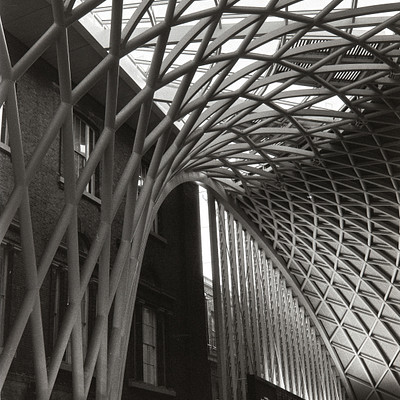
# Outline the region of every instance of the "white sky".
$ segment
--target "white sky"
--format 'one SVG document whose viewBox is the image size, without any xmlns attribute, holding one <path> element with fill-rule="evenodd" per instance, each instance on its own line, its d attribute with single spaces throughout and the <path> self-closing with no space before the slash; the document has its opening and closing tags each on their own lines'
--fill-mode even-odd
<svg viewBox="0 0 400 400">
<path fill-rule="evenodd" d="M 210 243 L 209 226 L 208 211 L 207 192 L 205 188 L 199 186 L 199 200 L 200 208 L 201 230 L 202 253 L 203 267 L 203 275 L 212 280 L 211 256 Z"/>
</svg>

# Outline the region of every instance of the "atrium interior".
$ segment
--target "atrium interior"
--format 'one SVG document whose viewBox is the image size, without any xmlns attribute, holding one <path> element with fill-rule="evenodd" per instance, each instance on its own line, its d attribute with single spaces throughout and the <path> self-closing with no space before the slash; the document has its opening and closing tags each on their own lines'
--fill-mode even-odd
<svg viewBox="0 0 400 400">
<path fill-rule="evenodd" d="M 392 0 L 0 0 L 0 399 L 177 399 L 261 400 L 269 397 L 251 386 L 266 381 L 292 394 L 294 399 L 319 400 L 399 400 L 400 390 L 400 3 Z M 208 191 L 212 284 L 206 298 L 212 298 L 215 333 L 213 369 L 207 349 L 207 322 L 201 266 L 198 185 Z"/>
</svg>

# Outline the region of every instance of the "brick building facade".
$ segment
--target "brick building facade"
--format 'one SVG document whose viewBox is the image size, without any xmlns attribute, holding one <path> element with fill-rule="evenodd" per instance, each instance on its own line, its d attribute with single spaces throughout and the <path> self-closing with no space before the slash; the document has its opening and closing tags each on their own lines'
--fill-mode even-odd
<svg viewBox="0 0 400 400">
<path fill-rule="evenodd" d="M 211 397 L 210 373 L 207 358 L 206 327 L 201 266 L 197 188 L 194 184 L 185 184 L 178 187 L 166 198 L 159 211 L 146 247 L 131 333 L 122 398 L 149 399 L 206 399 Z M 59 103 L 57 71 L 40 59 L 17 84 L 21 130 L 23 138 L 25 162 L 29 162 L 34 148 L 47 127 Z M 45 245 L 49 240 L 64 202 L 64 186 L 60 134 L 50 147 L 33 182 L 29 188 L 37 259 L 31 261 L 38 263 Z M 0 349 L 7 338 L 15 316 L 20 307 L 26 287 L 25 274 L 22 267 L 20 248 L 20 221 L 15 219 L 1 246 L 1 311 Z M 65 248 L 61 245 L 54 258 L 41 290 L 42 321 L 47 355 L 51 354 L 59 325 L 68 303 L 67 283 L 68 265 Z M 75 154 L 77 167 L 76 174 L 79 175 L 79 167 L 89 157 L 92 146 L 103 126 L 103 105 L 86 95 L 74 109 L 74 121 L 76 132 Z M 31 340 L 26 332 L 18 350 L 1 396 L 2 400 L 35 398 L 35 387 Z M 86 189 L 78 211 L 80 264 L 83 265 L 100 220 L 99 194 L 102 173 L 101 166 Z M 95 271 L 83 300 L 81 309 L 83 349 L 92 333 L 96 309 L 97 284 Z M 7 139 L 5 134 L 0 147 L 0 210 L 13 189 L 14 181 Z M 119 178 L 131 151 L 135 132 L 128 124 L 117 131 L 115 143 L 116 155 L 114 169 L 115 179 Z M 71 398 L 70 351 L 67 347 L 53 393 L 53 399 Z M 118 247 L 123 218 L 121 205 L 112 227 L 111 265 Z M 24 49 L 22 44 L 9 37 L 13 47 L 12 59 L 17 60 Z M 2 106 L 3 117 L 8 110 Z M 147 168 L 143 161 L 142 172 Z"/>
</svg>

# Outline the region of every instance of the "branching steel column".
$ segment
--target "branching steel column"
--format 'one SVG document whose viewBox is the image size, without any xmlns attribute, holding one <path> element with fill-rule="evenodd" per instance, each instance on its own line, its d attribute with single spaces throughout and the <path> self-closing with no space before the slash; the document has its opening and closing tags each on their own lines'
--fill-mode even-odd
<svg viewBox="0 0 400 400">
<path fill-rule="evenodd" d="M 107 235 L 99 261 L 99 277 L 97 303 L 97 317 L 103 321 L 108 319 L 109 290 L 110 280 L 110 266 L 111 226 L 113 218 L 112 211 L 112 193 L 114 178 L 113 170 L 114 160 L 114 153 L 115 119 L 117 108 L 118 82 L 119 80 L 119 56 L 121 32 L 122 10 L 122 1 L 114 0 L 112 4 L 112 24 L 110 36 L 110 53 L 113 58 L 113 64 L 108 72 L 107 83 L 105 118 L 104 125 L 109 128 L 113 135 L 104 153 L 103 160 L 102 191 L 101 196 L 102 200 L 101 217 L 101 221 L 108 225 L 108 230 Z M 107 368 L 108 362 L 108 329 L 107 324 L 103 324 L 102 335 L 100 332 L 96 339 L 101 341 L 97 362 L 96 375 L 96 399 L 102 400 L 107 398 L 108 392 L 108 372 Z M 91 386 L 87 384 L 85 390 L 86 397 Z M 91 371 L 89 371 L 90 381 L 93 373 L 94 363 Z"/>
<path fill-rule="evenodd" d="M 228 267 L 228 254 L 229 249 L 227 241 L 227 229 L 226 222 L 227 216 L 223 207 L 219 203 L 218 208 L 218 220 L 219 254 L 220 258 L 219 262 L 221 279 L 222 302 L 225 333 L 225 343 L 227 355 L 226 365 L 229 375 L 228 395 L 233 399 L 237 399 L 238 373 L 236 366 L 236 358 L 237 342 L 233 330 L 231 288 Z"/>
<path fill-rule="evenodd" d="M 232 302 L 232 321 L 236 346 L 235 350 L 236 356 L 235 362 L 237 373 L 237 398 L 246 399 L 246 380 L 247 372 L 245 366 L 245 352 L 241 312 L 243 305 L 240 300 L 239 293 L 238 275 L 241 267 L 238 263 L 238 256 L 235 230 L 235 222 L 232 215 L 228 215 L 227 218 L 227 241 L 226 245 L 229 246 L 228 256 L 229 262 L 230 290 Z"/>
<path fill-rule="evenodd" d="M 225 344 L 225 337 L 224 312 L 222 305 L 222 290 L 219 263 L 218 238 L 217 226 L 216 205 L 215 199 L 209 191 L 208 196 L 208 206 L 210 230 L 210 242 L 213 284 L 213 293 L 215 313 L 216 334 L 217 346 L 217 374 L 219 381 L 219 394 L 223 400 L 228 400 L 228 378 L 226 364 L 227 366 L 227 354 Z"/>
<path fill-rule="evenodd" d="M 38 395 L 42 399 L 47 387 L 46 363 L 39 293 L 39 289 L 35 250 L 30 209 L 30 204 L 28 186 L 26 180 L 26 172 L 19 119 L 17 96 L 15 82 L 11 83 L 12 71 L 3 29 L 0 25 L 1 33 L 1 54 L 4 58 L 0 65 L 0 71 L 8 83 L 7 104 L 8 124 L 11 152 L 13 159 L 13 167 L 15 186 L 21 187 L 21 202 L 19 212 L 20 220 L 25 222 L 21 228 L 21 237 L 23 264 L 25 273 L 26 291 L 22 308 L 26 318 L 30 312 L 30 321 L 32 332 L 32 339 L 35 371 L 38 387 Z M 15 336 L 6 342 L 0 362 L 0 369 L 6 374 L 16 351 L 18 342 L 22 335 L 26 322 L 21 319 L 21 325 L 15 324 Z M 1 374 L 0 379 L 0 389 L 3 384 L 6 375 Z"/>
<path fill-rule="evenodd" d="M 257 267 L 256 263 L 257 259 L 256 257 L 254 243 L 250 235 L 246 234 L 247 242 L 248 259 L 247 281 L 249 297 L 249 305 L 248 303 L 250 318 L 250 325 L 251 329 L 253 350 L 254 360 L 254 370 L 257 375 L 261 376 L 261 350 L 259 346 L 260 339 L 259 334 L 258 326 L 257 309 L 256 286 L 255 277 L 255 270 Z"/>
<path fill-rule="evenodd" d="M 240 225 L 236 232 L 236 238 L 238 253 L 239 280 L 240 290 L 241 312 L 241 325 L 243 329 L 243 343 L 246 363 L 245 365 L 248 373 L 254 374 L 254 364 L 253 353 L 250 346 L 252 341 L 250 334 L 250 322 L 248 304 L 248 295 L 246 283 L 246 278 L 248 266 L 246 262 L 245 252 L 244 233 Z"/>
</svg>

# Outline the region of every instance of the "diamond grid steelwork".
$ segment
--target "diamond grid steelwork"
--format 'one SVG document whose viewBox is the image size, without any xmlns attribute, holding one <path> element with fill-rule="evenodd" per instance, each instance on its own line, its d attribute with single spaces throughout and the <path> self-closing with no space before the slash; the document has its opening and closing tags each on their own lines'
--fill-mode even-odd
<svg viewBox="0 0 400 400">
<path fill-rule="evenodd" d="M 292 290 L 287 287 L 286 282 L 265 251 L 231 214 L 227 213 L 220 203 L 216 215 L 218 222 L 218 243 L 220 271 L 216 270 L 221 280 L 222 309 L 220 311 L 223 318 L 222 335 L 227 344 L 223 347 L 225 364 L 219 367 L 228 371 L 228 379 L 223 384 L 228 390 L 228 399 L 246 399 L 246 385 L 243 377 L 247 372 L 254 373 L 304 398 L 342 399 L 346 396 L 330 357 L 305 311 L 294 296 Z M 246 357 L 243 353 L 243 349 L 248 353 Z M 211 210 L 211 215 L 215 214 L 215 210 Z M 216 206 L 211 202 L 211 208 Z"/>
<path fill-rule="evenodd" d="M 122 337 L 129 329 L 145 239 L 156 207 L 175 183 L 186 179 L 203 180 L 263 234 L 257 238 L 267 244 L 280 269 L 313 320 L 351 396 L 358 399 L 397 399 L 400 388 L 399 170 L 398 165 L 400 7 L 397 1 L 375 4 L 371 1 L 329 0 L 319 2 L 302 0 L 238 1 L 84 1 L 1 2 L 1 24 L 29 47 L 13 66 L 8 55 L 8 40 L 1 28 L 0 47 L 0 105 L 5 102 L 15 184 L 0 218 L 0 236 L 2 240 L 17 213 L 21 223 L 21 243 L 27 286 L 24 301 L 0 356 L 0 382 L 2 386 L 29 319 L 31 327 L 38 398 L 49 398 L 69 339 L 72 335 L 74 398 L 86 398 L 95 367 L 98 398 L 118 398 L 124 362 L 117 357 L 117 348 L 128 348 Z M 33 154 L 27 156 L 20 127 L 16 84 L 40 56 L 58 68 L 60 103 Z M 37 255 L 32 229 L 29 186 L 37 177 L 41 161 L 62 128 L 64 138 L 65 198 L 59 220 L 44 252 Z M 70 294 L 75 300 L 65 318 L 55 349 L 47 365 L 38 292 L 64 234 L 67 234 Z M 73 153 L 72 108 L 84 94 L 101 91 L 105 103 L 104 130 L 80 178 L 75 182 Z M 101 158 L 106 168 L 102 178 L 101 213 L 98 236 L 79 275 L 77 210 L 84 190 Z M 81 354 L 82 338 L 74 320 L 79 320 L 80 303 L 97 260 L 100 265 L 99 291 L 101 295 L 95 332 L 85 364 Z M 293 376 L 293 389 L 302 387 L 301 380 L 311 376 L 297 376 L 299 369 L 317 376 L 317 368 L 329 368 L 321 346 L 321 365 L 315 365 L 306 357 L 297 361 L 297 368 L 291 369 L 295 355 L 285 348 L 268 368 L 270 377 Z M 139 116 L 131 156 L 121 177 L 113 176 L 114 133 L 137 112 Z M 124 199 L 124 227 L 119 250 L 109 275 L 111 223 Z M 75 54 L 77 31 L 96 48 L 99 63 L 81 68 Z M 136 195 L 141 157 L 154 148 L 150 170 L 137 200 Z M 149 128 L 150 110 L 153 101 L 165 114 L 158 126 Z M 108 338 L 104 327 L 115 297 L 114 335 Z M 131 75 L 137 92 L 121 98 L 125 82 Z M 240 325 L 236 310 L 228 324 L 232 337 Z M 246 317 L 263 323 L 276 317 L 251 314 Z M 258 333 L 247 331 L 243 339 L 249 347 Z M 320 389 L 312 386 L 306 398 L 318 398 Z M 258 349 L 257 360 L 265 356 L 267 341 Z M 296 333 L 309 338 L 316 334 L 300 330 Z M 252 288 L 259 303 L 259 287 Z M 306 356 L 307 348 L 298 349 Z"/>
</svg>

